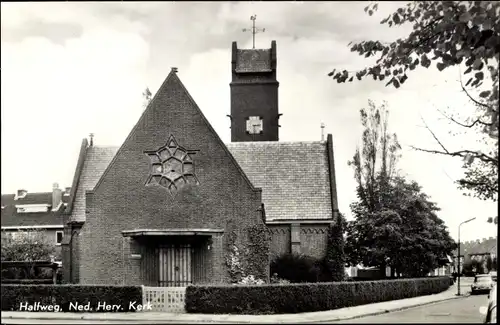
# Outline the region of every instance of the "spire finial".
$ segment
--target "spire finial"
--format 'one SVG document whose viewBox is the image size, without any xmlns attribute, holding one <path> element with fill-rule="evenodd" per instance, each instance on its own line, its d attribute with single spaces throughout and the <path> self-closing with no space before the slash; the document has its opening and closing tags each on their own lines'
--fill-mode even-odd
<svg viewBox="0 0 500 325">
<path fill-rule="evenodd" d="M 250 31 L 252 34 L 252 39 L 253 49 L 255 49 L 255 34 L 259 32 L 265 32 L 265 28 L 260 29 L 255 27 L 256 14 L 255 14 L 249 18 L 252 20 L 252 28 L 245 28 L 241 31 L 246 32 Z"/>
<path fill-rule="evenodd" d="M 321 123 L 321 141 L 324 141 L 324 132 L 325 124 L 323 123 Z"/>
<path fill-rule="evenodd" d="M 90 133 L 89 135 L 90 139 L 90 146 L 93 146 L 93 143 L 94 133 Z"/>
</svg>

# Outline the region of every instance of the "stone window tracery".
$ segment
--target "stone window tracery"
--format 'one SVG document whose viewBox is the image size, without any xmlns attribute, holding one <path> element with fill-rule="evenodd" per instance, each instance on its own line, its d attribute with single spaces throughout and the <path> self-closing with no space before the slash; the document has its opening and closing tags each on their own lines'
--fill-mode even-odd
<svg viewBox="0 0 500 325">
<path fill-rule="evenodd" d="M 146 182 L 146 186 L 160 186 L 168 189 L 171 195 L 175 196 L 181 188 L 187 184 L 199 185 L 199 182 L 196 176 L 193 160 L 191 156 L 195 153 L 194 151 L 185 149 L 178 144 L 175 138 L 171 134 L 165 146 L 161 147 L 155 151 L 145 151 L 145 154 L 150 158 L 151 166 L 150 176 Z"/>
</svg>

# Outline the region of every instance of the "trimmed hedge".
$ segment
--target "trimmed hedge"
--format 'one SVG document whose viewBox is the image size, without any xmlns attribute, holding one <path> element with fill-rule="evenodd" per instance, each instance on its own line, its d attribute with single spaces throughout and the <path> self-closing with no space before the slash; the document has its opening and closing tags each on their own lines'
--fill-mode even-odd
<svg viewBox="0 0 500 325">
<path fill-rule="evenodd" d="M 1 289 L 1 307 L 2 311 L 32 311 L 49 312 L 57 311 L 70 312 L 132 312 L 136 311 L 135 307 L 142 304 L 142 288 L 139 286 L 124 286 L 70 285 L 24 285 L 2 284 Z M 120 305 L 120 308 L 107 309 L 103 304 L 104 302 L 107 306 L 116 305 Z M 21 309 L 21 303 L 23 306 L 31 306 L 38 310 Z M 86 310 L 82 307 L 75 306 L 89 306 L 90 310 Z M 53 306 L 51 309 L 47 306 Z"/>
<path fill-rule="evenodd" d="M 232 285 L 220 285 L 188 286 L 186 293 L 186 311 L 190 313 L 235 314 L 277 314 L 322 311 L 386 301 L 402 299 L 438 293 L 448 289 L 450 285 L 449 277 L 434 277 L 432 278 L 402 279 L 379 281 L 347 282 L 316 283 L 300 284 L 288 284 L 282 285 L 278 284 L 246 286 Z"/>
</svg>

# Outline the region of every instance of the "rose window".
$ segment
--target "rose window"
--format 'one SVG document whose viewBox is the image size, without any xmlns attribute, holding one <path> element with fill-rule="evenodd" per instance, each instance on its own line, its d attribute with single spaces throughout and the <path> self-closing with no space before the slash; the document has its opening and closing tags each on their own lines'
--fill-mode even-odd
<svg viewBox="0 0 500 325">
<path fill-rule="evenodd" d="M 199 182 L 195 174 L 194 164 L 191 155 L 194 154 L 194 151 L 187 150 L 180 146 L 178 144 L 174 137 L 171 135 L 166 145 L 155 151 L 145 151 L 146 155 L 150 158 L 151 164 L 151 170 L 150 175 L 145 185 L 160 186 L 166 188 L 174 197 L 185 184 L 199 185 Z"/>
</svg>

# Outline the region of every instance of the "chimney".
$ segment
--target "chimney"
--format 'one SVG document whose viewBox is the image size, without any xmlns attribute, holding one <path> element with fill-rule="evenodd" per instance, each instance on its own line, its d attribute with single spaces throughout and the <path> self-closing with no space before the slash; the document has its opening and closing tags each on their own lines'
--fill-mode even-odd
<svg viewBox="0 0 500 325">
<path fill-rule="evenodd" d="M 60 205 L 62 201 L 62 191 L 59 187 L 58 183 L 54 183 L 53 185 L 52 198 L 52 211 L 57 211 L 60 207 Z"/>
<path fill-rule="evenodd" d="M 71 191 L 71 187 L 66 187 L 64 192 L 64 196 L 69 196 Z"/>
<path fill-rule="evenodd" d="M 93 146 L 93 142 L 94 134 L 92 133 L 89 134 L 90 139 L 90 143 L 89 146 Z"/>
<path fill-rule="evenodd" d="M 19 189 L 17 192 L 15 199 L 16 200 L 22 198 L 23 198 L 27 195 L 28 191 L 24 189 Z"/>
</svg>

